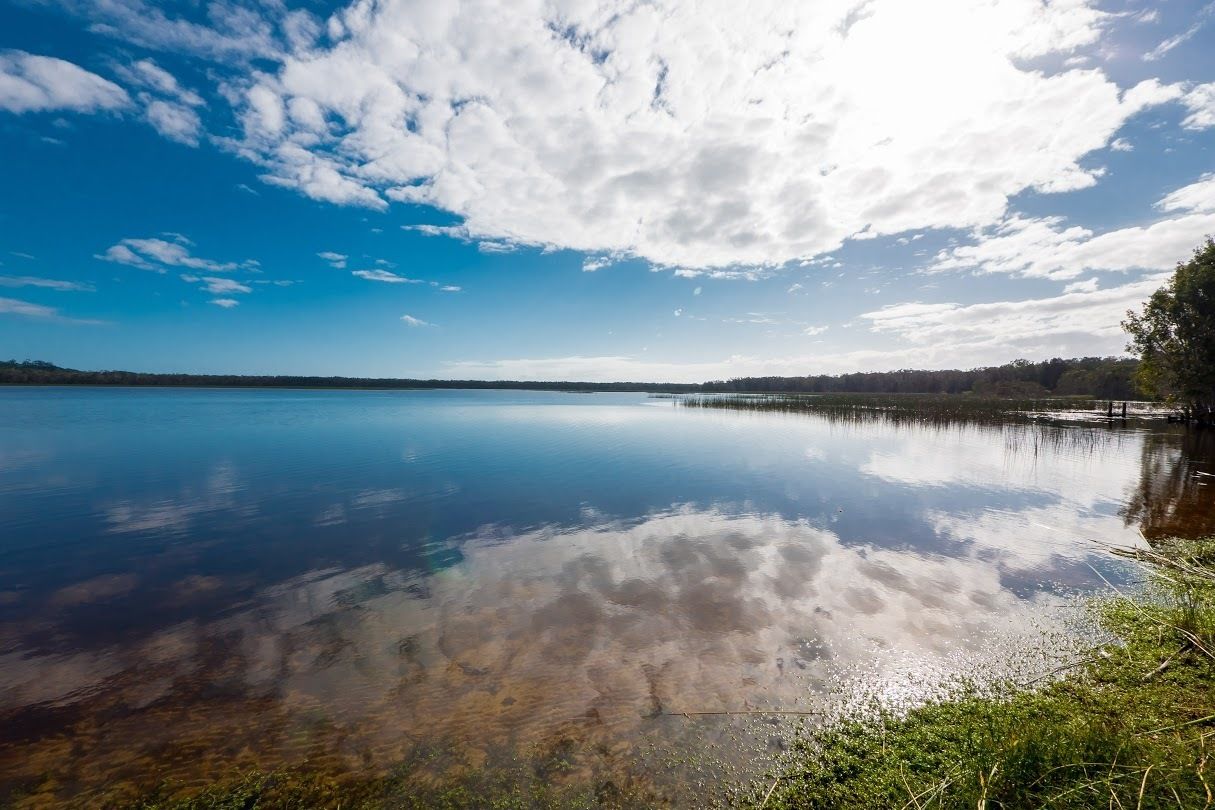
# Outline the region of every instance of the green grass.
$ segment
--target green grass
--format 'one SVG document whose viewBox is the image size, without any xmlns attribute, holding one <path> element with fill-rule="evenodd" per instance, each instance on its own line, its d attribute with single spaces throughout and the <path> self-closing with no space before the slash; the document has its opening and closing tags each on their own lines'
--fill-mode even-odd
<svg viewBox="0 0 1215 810">
<path fill-rule="evenodd" d="M 850 719 L 802 734 L 781 771 L 751 791 L 743 803 L 768 808 L 1194 808 L 1215 807 L 1215 776 L 1211 760 L 1215 744 L 1215 540 L 1198 543 L 1171 542 L 1149 555 L 1139 555 L 1154 570 L 1153 582 L 1144 593 L 1093 601 L 1097 620 L 1119 641 L 1097 648 L 1063 678 L 1032 692 L 1009 685 L 991 692 L 964 691 L 949 700 L 921 707 L 901 716 L 888 713 Z"/>
</svg>

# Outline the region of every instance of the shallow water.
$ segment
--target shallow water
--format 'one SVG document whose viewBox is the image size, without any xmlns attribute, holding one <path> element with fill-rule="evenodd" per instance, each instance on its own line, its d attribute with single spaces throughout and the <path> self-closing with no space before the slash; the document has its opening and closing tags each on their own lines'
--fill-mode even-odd
<svg viewBox="0 0 1215 810">
<path fill-rule="evenodd" d="M 1063 428 L 842 423 L 811 416 L 689 409 L 643 395 L 465 391 L 313 391 L 25 388 L 0 390 L 0 798 L 32 804 L 117 802 L 168 779 L 194 785 L 244 769 L 295 765 L 374 774 L 404 763 L 440 779 L 460 770 L 524 767 L 529 779 L 643 785 L 651 800 L 691 805 L 722 773 L 755 773 L 783 743 L 770 718 L 680 715 L 687 712 L 821 709 L 852 678 L 892 700 L 910 699 L 1012 639 L 1054 624 L 1064 598 L 1126 574 L 1090 542 L 1136 543 L 1166 533 L 1212 533 L 1215 480 L 1211 437 L 1162 426 Z"/>
</svg>

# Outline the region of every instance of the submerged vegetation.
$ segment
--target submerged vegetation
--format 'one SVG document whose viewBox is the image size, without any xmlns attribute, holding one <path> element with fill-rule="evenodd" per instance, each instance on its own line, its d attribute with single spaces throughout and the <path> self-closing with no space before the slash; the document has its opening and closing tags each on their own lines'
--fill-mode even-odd
<svg viewBox="0 0 1215 810">
<path fill-rule="evenodd" d="M 1148 578 L 1135 593 L 1114 592 L 1088 601 L 1099 641 L 1057 670 L 1026 682 L 960 688 L 953 697 L 906 711 L 863 711 L 802 732 L 771 775 L 734 792 L 737 805 L 768 810 L 775 808 L 967 808 L 1215 808 L 1215 591 L 1215 539 L 1185 541 L 1170 539 L 1147 549 L 1110 549 L 1141 564 Z M 243 774 L 201 790 L 169 785 L 130 804 L 143 810 L 224 810 L 240 808 L 581 808 L 666 806 L 664 797 L 637 784 L 568 780 L 570 765 L 559 747 L 512 770 L 475 768 L 435 753 L 435 769 L 412 763 L 384 776 L 344 777 L 303 770 Z"/>
<path fill-rule="evenodd" d="M 1215 806 L 1215 688 L 1215 539 L 1200 541 L 1167 540 L 1150 550 L 1114 550 L 1143 562 L 1151 576 L 1141 592 L 1093 600 L 1091 609 L 1110 638 L 1083 655 L 1056 679 L 1037 689 L 1010 684 L 992 691 L 965 690 L 951 699 L 899 714 L 887 712 L 849 718 L 803 734 L 778 773 L 751 792 L 747 803 L 766 808 L 1203 808 Z"/>
</svg>

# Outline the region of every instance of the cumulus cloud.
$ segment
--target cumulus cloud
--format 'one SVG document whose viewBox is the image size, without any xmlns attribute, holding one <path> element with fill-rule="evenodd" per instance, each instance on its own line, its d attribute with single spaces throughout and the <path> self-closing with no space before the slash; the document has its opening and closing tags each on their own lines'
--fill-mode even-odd
<svg viewBox="0 0 1215 810">
<path fill-rule="evenodd" d="M 230 298 L 218 298 L 216 299 L 212 299 L 209 303 L 220 307 L 226 309 L 237 307 L 240 304 L 238 300 Z"/>
<path fill-rule="evenodd" d="M 406 314 L 401 316 L 400 320 L 410 327 L 420 327 L 431 326 L 432 324 L 424 320 L 420 319 L 408 314 Z"/>
<path fill-rule="evenodd" d="M 151 59 L 141 59 L 121 69 L 122 76 L 129 82 L 155 92 L 160 95 L 174 99 L 188 106 L 195 107 L 204 105 L 203 99 L 195 92 L 181 85 L 175 77 Z"/>
<path fill-rule="evenodd" d="M 1215 173 L 1205 175 L 1196 182 L 1176 190 L 1167 195 L 1156 204 L 1158 208 L 1167 212 L 1183 211 L 1188 212 L 1210 212 L 1215 211 Z"/>
<path fill-rule="evenodd" d="M 14 50 L 0 52 L 0 109 L 16 113 L 62 110 L 86 113 L 119 110 L 129 106 L 132 102 L 126 91 L 116 84 L 65 60 Z"/>
<path fill-rule="evenodd" d="M 253 269 L 259 265 L 255 260 L 246 260 L 239 262 L 223 262 L 192 256 L 190 249 L 194 243 L 179 234 L 164 234 L 169 239 L 155 238 L 127 238 L 106 249 L 104 253 L 94 255 L 98 259 L 127 265 L 164 274 L 169 267 L 179 267 L 209 272 L 228 272 L 240 269 Z"/>
<path fill-rule="evenodd" d="M 214 0 L 206 5 L 207 22 L 198 22 L 166 13 L 166 4 L 144 0 L 54 0 L 56 4 L 89 20 L 92 32 L 117 38 L 147 48 L 176 54 L 188 53 L 230 62 L 243 62 L 253 58 L 276 58 L 282 54 L 284 46 L 273 21 L 265 15 L 266 8 L 277 4 L 253 2 L 245 4 L 239 0 Z M 284 17 L 280 27 L 285 31 L 303 28 L 299 19 L 309 17 L 305 12 L 291 12 Z M 301 39 L 295 43 L 302 48 L 306 43 Z"/>
<path fill-rule="evenodd" d="M 993 228 L 979 233 L 976 242 L 941 251 L 928 268 L 934 271 L 969 269 L 984 273 L 1004 273 L 1019 276 L 1068 280 L 1090 271 L 1164 270 L 1173 267 L 1177 260 L 1188 255 L 1206 236 L 1215 233 L 1215 175 L 1206 175 L 1196 182 L 1170 193 L 1156 203 L 1158 210 L 1177 216 L 1150 223 L 1117 229 L 1099 234 L 1079 226 L 1070 226 L 1060 217 L 1029 218 L 1015 215 Z"/>
<path fill-rule="evenodd" d="M 1113 348 L 1126 342 L 1120 324 L 1128 309 L 1137 308 L 1167 279 L 1167 274 L 1154 274 L 1137 281 L 1104 290 L 1090 289 L 1088 284 L 1056 297 L 963 305 L 952 303 L 901 303 L 863 314 L 861 318 L 868 322 L 871 330 L 922 346 L 970 347 L 999 356 L 1041 356 L 1054 350 L 1070 356 L 1114 353 Z"/>
<path fill-rule="evenodd" d="M 151 100 L 145 110 L 146 119 L 160 135 L 176 142 L 191 146 L 198 146 L 201 123 L 199 115 L 188 106 L 161 100 Z"/>
<path fill-rule="evenodd" d="M 1189 129 L 1203 129 L 1215 127 L 1215 82 L 1198 85 L 1185 94 L 1182 100 L 1189 113 L 1183 122 L 1183 126 Z"/>
<path fill-rule="evenodd" d="M 333 251 L 324 251 L 316 253 L 316 255 L 330 264 L 330 266 L 336 269 L 345 269 L 348 257 L 347 255 L 338 253 Z"/>
<path fill-rule="evenodd" d="M 197 93 L 179 83 L 175 77 L 151 59 L 143 59 L 118 68 L 119 75 L 130 85 L 139 89 L 137 97 L 144 110 L 144 118 L 162 136 L 179 143 L 191 146 L 198 146 L 202 129 L 202 121 L 195 108 L 204 107 L 204 101 Z"/>
<path fill-rule="evenodd" d="M 229 146 L 265 168 L 265 180 L 325 201 L 384 209 L 390 200 L 431 205 L 461 217 L 460 224 L 423 230 L 494 246 L 525 245 L 575 249 L 601 256 L 637 256 L 674 269 L 770 266 L 836 249 L 851 235 L 879 236 L 915 229 L 988 227 L 1004 218 L 1008 197 L 1028 189 L 1054 193 L 1092 186 L 1101 172 L 1081 165 L 1083 157 L 1109 145 L 1124 121 L 1146 107 L 1176 98 L 1182 90 L 1152 81 L 1124 90 L 1098 70 L 1077 67 L 1052 74 L 1026 66 L 1029 58 L 1071 54 L 1096 43 L 1110 18 L 1088 0 L 982 3 L 954 0 L 916 6 L 895 0 L 828 0 L 813 4 L 647 4 L 619 7 L 604 1 L 559 6 L 535 0 L 520 3 L 386 0 L 375 4 L 357 3 L 330 18 L 324 47 L 305 22 L 275 69 L 233 85 L 241 132 Z"/>
<path fill-rule="evenodd" d="M 251 293 L 251 288 L 230 278 L 214 277 L 205 277 L 201 279 L 205 284 L 204 288 L 207 292 L 215 295 L 219 295 L 239 293 Z"/>
</svg>

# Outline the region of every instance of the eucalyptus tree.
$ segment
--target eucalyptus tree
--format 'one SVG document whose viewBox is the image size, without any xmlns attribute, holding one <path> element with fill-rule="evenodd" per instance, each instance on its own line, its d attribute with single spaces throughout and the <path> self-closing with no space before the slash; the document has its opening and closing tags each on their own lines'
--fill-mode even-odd
<svg viewBox="0 0 1215 810">
<path fill-rule="evenodd" d="M 1215 401 L 1215 242 L 1209 237 L 1188 262 L 1179 263 L 1171 279 L 1151 296 L 1140 314 L 1130 310 L 1122 326 L 1131 335 L 1128 350 L 1138 355 L 1140 362 L 1136 375 L 1138 384 L 1145 393 L 1181 408 L 1188 417 L 1211 422 Z"/>
</svg>

